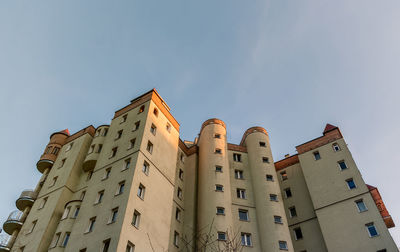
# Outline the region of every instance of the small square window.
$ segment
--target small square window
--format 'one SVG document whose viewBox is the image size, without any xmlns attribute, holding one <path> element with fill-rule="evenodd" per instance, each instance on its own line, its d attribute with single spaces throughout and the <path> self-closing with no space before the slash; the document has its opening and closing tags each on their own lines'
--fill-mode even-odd
<svg viewBox="0 0 400 252">
<path fill-rule="evenodd" d="M 108 132 L 108 129 L 106 127 L 103 132 L 102 136 L 106 136 Z"/>
<path fill-rule="evenodd" d="M 104 177 L 103 175 L 103 180 L 108 179 L 110 177 L 111 173 L 111 168 L 107 168 L 106 170 L 105 168 Z"/>
<path fill-rule="evenodd" d="M 135 245 L 128 241 L 127 247 L 126 248 L 126 252 L 134 252 Z"/>
<path fill-rule="evenodd" d="M 239 212 L 239 220 L 245 221 L 249 221 L 249 218 L 248 211 L 246 210 L 239 209 L 238 214 Z"/>
<path fill-rule="evenodd" d="M 108 239 L 104 241 L 103 242 L 102 252 L 108 252 L 110 245 L 110 239 Z"/>
<path fill-rule="evenodd" d="M 61 163 L 59 168 L 63 167 L 66 161 L 66 158 L 65 158 L 61 160 Z"/>
<path fill-rule="evenodd" d="M 66 247 L 68 243 L 70 237 L 70 233 L 68 232 L 67 231 L 65 235 L 61 246 L 64 247 Z"/>
<path fill-rule="evenodd" d="M 130 149 L 134 148 L 136 140 L 136 138 L 134 138 L 130 140 L 128 149 Z"/>
<path fill-rule="evenodd" d="M 138 114 L 142 113 L 143 112 L 144 112 L 145 107 L 143 104 L 139 109 Z"/>
<path fill-rule="evenodd" d="M 153 145 L 149 140 L 146 148 L 146 149 L 151 155 L 153 150 Z"/>
<path fill-rule="evenodd" d="M 221 134 L 216 133 L 214 136 L 214 138 L 220 139 L 221 138 Z"/>
<path fill-rule="evenodd" d="M 80 206 L 77 206 L 75 209 L 73 216 L 73 218 L 77 218 L 80 210 Z"/>
<path fill-rule="evenodd" d="M 91 145 L 88 151 L 88 154 L 94 153 L 93 152 L 95 148 L 95 145 Z"/>
<path fill-rule="evenodd" d="M 241 233 L 241 244 L 244 246 L 252 246 L 251 235 L 252 234 L 246 233 Z"/>
<path fill-rule="evenodd" d="M 123 181 L 119 183 L 118 188 L 115 195 L 119 195 L 123 193 L 124 191 L 125 185 L 125 181 Z"/>
<path fill-rule="evenodd" d="M 62 233 L 56 233 L 52 241 L 50 248 L 52 248 L 56 247 L 60 238 L 61 234 Z"/>
<path fill-rule="evenodd" d="M 108 223 L 112 223 L 116 222 L 118 214 L 118 208 L 115 208 L 111 210 L 111 213 L 110 218 Z"/>
<path fill-rule="evenodd" d="M 341 150 L 339 145 L 336 143 L 335 142 L 332 146 L 333 150 L 336 152 Z"/>
<path fill-rule="evenodd" d="M 174 232 L 174 245 L 177 247 L 179 247 L 179 233 L 175 231 Z"/>
<path fill-rule="evenodd" d="M 222 172 L 222 166 L 217 165 L 216 167 L 215 165 L 215 171 L 218 172 Z"/>
<path fill-rule="evenodd" d="M 132 225 L 136 227 L 137 228 L 139 228 L 141 214 L 136 210 L 134 212 L 132 223 Z"/>
<path fill-rule="evenodd" d="M 217 207 L 216 210 L 216 214 L 219 215 L 225 215 L 225 208 L 223 207 Z"/>
<path fill-rule="evenodd" d="M 149 170 L 150 166 L 148 162 L 144 161 L 142 168 L 142 172 L 146 174 L 147 176 L 149 174 Z"/>
<path fill-rule="evenodd" d="M 218 236 L 217 239 L 221 241 L 226 241 L 226 233 L 224 232 L 218 232 Z"/>
<path fill-rule="evenodd" d="M 70 207 L 66 207 L 64 210 L 63 214 L 61 218 L 61 220 L 68 218 L 68 217 L 71 207 L 69 206 Z"/>
<path fill-rule="evenodd" d="M 145 191 L 145 185 L 144 187 L 141 183 L 138 188 L 138 192 L 137 195 L 142 199 L 144 199 Z"/>
<path fill-rule="evenodd" d="M 55 178 L 54 176 L 49 187 L 51 187 L 55 185 L 57 181 L 58 177 L 59 176 L 55 176 Z"/>
<path fill-rule="evenodd" d="M 35 227 L 37 223 L 37 220 L 34 220 L 32 223 L 30 228 L 27 233 L 32 233 L 33 232 Z"/>
<path fill-rule="evenodd" d="M 101 144 L 98 145 L 97 153 L 100 153 L 102 149 L 103 145 Z"/>
<path fill-rule="evenodd" d="M 293 206 L 294 207 L 290 207 L 289 210 L 290 217 L 292 218 L 297 216 L 296 208 Z"/>
<path fill-rule="evenodd" d="M 276 201 L 277 203 L 278 199 L 278 198 L 276 194 L 270 194 L 270 200 L 272 201 Z"/>
<path fill-rule="evenodd" d="M 216 186 L 215 184 L 215 191 L 222 192 L 223 192 L 223 185 L 221 185 L 217 184 Z"/>
<path fill-rule="evenodd" d="M 298 240 L 303 238 L 303 235 L 300 227 L 297 227 L 299 228 L 296 228 L 292 231 L 294 231 L 295 240 Z"/>
<path fill-rule="evenodd" d="M 269 163 L 269 158 L 267 157 L 263 157 L 262 159 L 263 163 Z"/>
<path fill-rule="evenodd" d="M 180 199 L 184 198 L 183 197 L 183 192 L 181 188 L 179 187 L 178 186 L 177 193 L 177 197 Z"/>
<path fill-rule="evenodd" d="M 150 128 L 150 132 L 154 135 L 156 135 L 156 127 L 153 123 Z"/>
<path fill-rule="evenodd" d="M 49 197 L 44 197 L 46 198 L 43 198 L 40 204 L 38 209 L 40 209 L 44 208 L 47 202 L 48 198 Z"/>
<path fill-rule="evenodd" d="M 96 220 L 96 217 L 94 217 L 89 220 L 89 224 L 87 228 L 86 232 L 91 232 L 93 231 Z"/>
<path fill-rule="evenodd" d="M 266 147 L 266 143 L 264 142 L 259 142 L 259 146 L 262 147 Z"/>
<path fill-rule="evenodd" d="M 353 189 L 356 188 L 356 185 L 353 179 L 351 178 L 347 180 L 346 181 L 346 182 L 348 186 L 349 189 Z"/>
<path fill-rule="evenodd" d="M 288 198 L 292 197 L 291 189 L 290 188 L 286 188 L 285 190 L 284 188 L 284 192 L 287 199 Z"/>
<path fill-rule="evenodd" d="M 320 160 L 321 158 L 320 153 L 317 151 L 313 153 L 315 161 L 316 160 Z"/>
<path fill-rule="evenodd" d="M 177 207 L 176 206 L 176 210 L 175 217 L 177 221 L 180 221 L 181 219 L 181 210 Z"/>
<path fill-rule="evenodd" d="M 239 189 L 238 187 L 237 192 L 237 198 L 245 199 L 246 197 L 245 189 Z"/>
<path fill-rule="evenodd" d="M 69 144 L 66 149 L 66 152 L 70 150 L 71 150 L 72 146 L 73 146 L 73 142 Z"/>
<path fill-rule="evenodd" d="M 111 152 L 110 158 L 111 158 L 115 157 L 117 153 L 117 149 L 119 148 L 115 147 L 114 147 Z"/>
<path fill-rule="evenodd" d="M 243 172 L 242 170 L 235 170 L 235 178 L 238 179 L 244 179 Z"/>
<path fill-rule="evenodd" d="M 101 203 L 104 195 L 104 190 L 100 191 L 99 191 L 96 198 L 95 203 L 96 204 L 97 204 Z"/>
<path fill-rule="evenodd" d="M 180 153 L 180 160 L 183 164 L 184 162 L 184 158 L 185 160 L 183 153 Z"/>
<path fill-rule="evenodd" d="M 116 135 L 115 140 L 117 140 L 121 138 L 122 136 L 123 130 L 119 130 Z"/>
<path fill-rule="evenodd" d="M 122 170 L 126 170 L 130 168 L 131 163 L 131 159 L 126 159 L 124 163 L 123 168 Z"/>
<path fill-rule="evenodd" d="M 236 162 L 241 162 L 241 154 L 235 153 L 233 153 L 233 160 Z"/>
<path fill-rule="evenodd" d="M 153 113 L 157 118 L 158 116 L 158 112 L 157 108 L 154 108 Z"/>
<path fill-rule="evenodd" d="M 360 200 L 355 201 L 356 204 L 359 211 L 360 212 L 368 211 L 367 210 L 367 208 L 365 204 L 362 199 Z"/>
<path fill-rule="evenodd" d="M 283 181 L 288 179 L 288 177 L 286 171 L 284 171 L 280 173 L 281 177 L 282 182 Z"/>
<path fill-rule="evenodd" d="M 282 219 L 282 217 L 280 216 L 274 216 L 274 222 L 278 224 L 283 224 Z"/>
<path fill-rule="evenodd" d="M 140 121 L 139 121 L 135 122 L 132 132 L 133 131 L 137 131 L 139 129 L 140 125 Z"/>
<path fill-rule="evenodd" d="M 215 149 L 215 154 L 222 154 L 222 150 L 218 148 Z"/>
<path fill-rule="evenodd" d="M 282 250 L 288 250 L 287 242 L 285 241 L 279 241 L 279 249 Z"/>
<path fill-rule="evenodd" d="M 273 179 L 273 175 L 271 175 L 267 174 L 266 176 L 266 180 L 269 181 L 275 181 Z"/>
<path fill-rule="evenodd" d="M 179 169 L 179 179 L 182 180 L 183 180 L 183 177 L 184 173 L 182 169 Z"/>
<path fill-rule="evenodd" d="M 122 115 L 121 122 L 122 123 L 126 122 L 127 118 L 128 115 L 126 113 L 123 117 Z"/>
<path fill-rule="evenodd" d="M 168 123 L 167 122 L 166 127 L 167 132 L 169 132 L 170 134 L 171 130 L 171 125 L 172 124 Z"/>
<path fill-rule="evenodd" d="M 374 224 L 375 223 L 369 223 L 365 225 L 369 234 L 370 237 L 374 237 L 379 235 L 377 230 Z"/>
<path fill-rule="evenodd" d="M 340 161 L 339 160 L 338 164 L 340 168 L 340 170 L 344 170 L 348 168 L 344 160 Z"/>
</svg>

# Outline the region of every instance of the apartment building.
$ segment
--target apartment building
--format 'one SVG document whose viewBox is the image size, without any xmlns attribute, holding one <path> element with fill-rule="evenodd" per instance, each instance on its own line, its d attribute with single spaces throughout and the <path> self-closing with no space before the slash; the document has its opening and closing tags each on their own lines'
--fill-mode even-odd
<svg viewBox="0 0 400 252">
<path fill-rule="evenodd" d="M 399 251 L 388 231 L 394 224 L 381 198 L 377 188 L 365 184 L 339 129 L 328 124 L 322 136 L 296 147 L 298 153 L 277 162 L 273 160 L 267 131 L 261 127 L 252 127 L 245 132 L 239 144 L 228 143 L 226 137 L 226 124 L 218 119 L 209 119 L 202 124 L 199 136 L 193 141 L 182 141 L 179 136 L 180 125 L 172 115 L 168 106 L 154 88 L 131 101 L 129 105 L 116 111 L 110 125 L 89 126 L 73 134 L 65 130 L 53 133 L 36 166 L 42 176 L 35 189 L 24 191 L 16 201 L 17 210 L 11 213 L 2 228 L 10 235 L 0 243 L 0 251 L 103 251 L 137 251 L 161 252 L 196 251 L 294 251 L 298 252 L 345 251 Z"/>
</svg>

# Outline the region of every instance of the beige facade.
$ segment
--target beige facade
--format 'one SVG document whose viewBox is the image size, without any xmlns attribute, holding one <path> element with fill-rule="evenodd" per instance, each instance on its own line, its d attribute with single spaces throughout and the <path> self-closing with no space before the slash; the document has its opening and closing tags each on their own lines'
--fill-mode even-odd
<svg viewBox="0 0 400 252">
<path fill-rule="evenodd" d="M 227 129 L 225 123 L 217 119 L 211 119 L 204 122 L 195 141 L 182 141 L 179 136 L 179 124 L 170 113 L 170 109 L 154 89 L 135 99 L 127 106 L 117 111 L 110 125 L 90 126 L 72 135 L 66 130 L 52 134 L 50 140 L 37 164 L 38 171 L 44 174 L 33 191 L 24 191 L 16 203 L 18 210 L 10 215 L 2 227 L 10 236 L 7 242 L 0 245 L 0 251 L 91 251 L 171 251 L 235 251 L 256 252 L 289 251 L 293 252 L 352 251 L 398 251 L 387 228 L 394 226 L 376 188 L 366 185 L 338 128 L 333 126 L 327 126 L 322 137 L 313 140 L 297 147 L 298 154 L 274 163 L 267 131 L 260 127 L 249 128 L 244 134 L 240 144 L 229 144 L 226 139 Z"/>
</svg>

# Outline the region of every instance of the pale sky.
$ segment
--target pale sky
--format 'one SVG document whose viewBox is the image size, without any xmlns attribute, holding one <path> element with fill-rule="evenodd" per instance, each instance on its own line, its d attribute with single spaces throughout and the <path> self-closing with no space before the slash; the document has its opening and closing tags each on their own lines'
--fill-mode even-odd
<svg viewBox="0 0 400 252">
<path fill-rule="evenodd" d="M 326 123 L 339 126 L 366 183 L 377 186 L 389 211 L 398 227 L 389 230 L 400 245 L 400 205 L 398 193 L 400 156 L 397 152 L 400 139 L 399 95 L 400 91 L 400 2 L 396 0 L 379 1 L 373 0 L 313 0 L 296 1 L 282 0 L 246 1 L 242 0 L 162 1 L 103 1 L 97 0 L 23 1 L 5 0 L 0 2 L 0 111 L 1 115 L 0 146 L 1 169 L 0 194 L 1 198 L 0 223 L 4 222 L 10 212 L 16 208 L 15 201 L 23 189 L 34 189 L 41 175 L 35 166 L 47 143 L 51 133 L 67 128 L 73 133 L 91 124 L 95 126 L 110 123 L 114 111 L 128 104 L 131 99 L 155 87 L 171 108 L 172 113 L 181 125 L 181 139 L 193 140 L 198 133 L 202 122 L 216 116 L 227 123 L 228 141 L 238 144 L 245 130 L 254 125 L 264 126 L 269 133 L 275 161 L 282 159 L 285 153 L 295 154 L 295 146 L 320 136 Z"/>
</svg>

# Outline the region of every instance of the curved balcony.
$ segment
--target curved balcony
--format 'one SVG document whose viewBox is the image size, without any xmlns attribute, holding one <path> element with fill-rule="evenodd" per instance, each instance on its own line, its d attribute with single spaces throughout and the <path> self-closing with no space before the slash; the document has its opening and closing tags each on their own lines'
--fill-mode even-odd
<svg viewBox="0 0 400 252">
<path fill-rule="evenodd" d="M 41 158 L 37 163 L 36 165 L 38 170 L 40 173 L 44 173 L 44 172 L 47 168 L 51 168 L 53 165 L 54 163 L 55 157 L 54 160 L 44 159 Z"/>
<path fill-rule="evenodd" d="M 83 169 L 85 172 L 88 171 L 93 170 L 97 162 L 98 154 L 99 153 L 93 153 L 88 155 L 83 164 Z"/>
<path fill-rule="evenodd" d="M 21 228 L 23 224 L 24 220 L 23 217 L 23 212 L 19 211 L 20 210 L 16 210 L 12 212 L 4 223 L 3 226 L 4 231 L 8 234 L 11 235 L 16 230 Z"/>
<path fill-rule="evenodd" d="M 5 234 L 1 234 L 0 237 L 0 252 L 7 252 L 11 250 L 11 246 L 9 244 L 10 238 L 11 237 Z"/>
<path fill-rule="evenodd" d="M 18 209 L 22 211 L 27 207 L 29 206 L 30 207 L 32 206 L 37 197 L 36 193 L 32 190 L 24 190 L 16 201 L 16 205 Z"/>
</svg>

